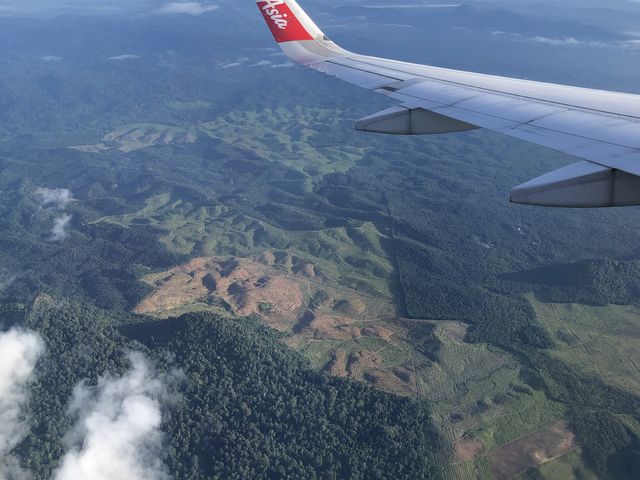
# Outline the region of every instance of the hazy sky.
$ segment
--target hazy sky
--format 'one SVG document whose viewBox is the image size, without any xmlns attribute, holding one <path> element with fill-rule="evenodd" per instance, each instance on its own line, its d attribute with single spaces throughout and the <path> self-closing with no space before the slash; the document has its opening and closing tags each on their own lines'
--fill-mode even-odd
<svg viewBox="0 0 640 480">
<path fill-rule="evenodd" d="M 0 0 L 0 12 L 11 13 L 33 13 L 51 11 L 58 11 L 82 13 L 112 13 L 122 11 L 154 12 L 164 9 L 168 12 L 183 13 L 203 13 L 210 10 L 221 1 L 217 0 L 204 0 L 200 1 L 192 0 L 113 0 L 106 1 L 99 0 Z"/>
<path fill-rule="evenodd" d="M 245 3 L 250 6 L 255 0 L 107 0 L 0 0 L 0 14 L 12 14 L 45 12 L 104 13 L 113 13 L 121 11 L 152 12 L 164 9 L 174 13 L 198 14 L 213 10 L 213 6 L 227 4 L 238 7 Z M 600 0 L 542 0 L 543 4 L 568 7 L 604 7 L 624 10 L 625 6 L 636 6 L 640 0 L 608 0 L 604 3 Z M 326 0 L 325 6 L 381 4 L 392 5 L 398 0 Z M 541 0 L 460 0 L 460 3 L 490 3 L 506 5 L 512 4 L 517 5 L 539 3 Z M 403 0 L 403 4 L 420 3 L 443 3 L 439 0 Z M 301 0 L 302 4 L 317 3 L 319 0 Z"/>
</svg>

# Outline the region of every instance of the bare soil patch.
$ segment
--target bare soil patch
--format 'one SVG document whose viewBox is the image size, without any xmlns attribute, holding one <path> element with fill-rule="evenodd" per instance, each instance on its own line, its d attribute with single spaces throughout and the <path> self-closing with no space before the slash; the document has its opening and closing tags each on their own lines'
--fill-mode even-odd
<svg viewBox="0 0 640 480">
<path fill-rule="evenodd" d="M 366 309 L 366 304 L 361 300 L 357 298 L 350 298 L 348 299 L 340 299 L 335 302 L 333 308 L 336 312 L 341 313 L 347 315 L 358 315 L 364 313 Z"/>
<path fill-rule="evenodd" d="M 364 372 L 362 378 L 375 387 L 382 390 L 394 392 L 406 395 L 416 395 L 415 380 L 415 376 L 413 372 L 407 368 L 395 369 L 390 370 L 378 368 L 373 368 Z"/>
<path fill-rule="evenodd" d="M 320 363 L 327 362 L 320 368 L 332 375 L 365 381 L 380 389 L 406 395 L 416 395 L 416 376 L 412 366 L 390 362 L 386 353 L 397 351 L 406 335 L 406 328 L 395 322 L 396 310 L 392 303 L 370 298 L 323 275 L 315 265 L 285 252 L 267 251 L 257 258 L 217 257 L 198 258 L 168 271 L 147 276 L 144 281 L 156 289 L 135 308 L 136 313 L 166 317 L 190 311 L 223 308 L 238 316 L 256 315 L 269 326 L 290 334 L 285 341 L 292 348 L 303 349 L 315 342 L 319 345 Z M 372 340 L 379 345 L 374 352 L 366 349 Z M 322 345 L 332 345 L 326 350 L 322 350 Z"/>
<path fill-rule="evenodd" d="M 482 452 L 484 448 L 481 442 L 476 438 L 472 437 L 468 437 L 459 440 L 454 443 L 455 459 L 455 463 L 461 463 L 475 459 Z"/>
<path fill-rule="evenodd" d="M 344 377 L 348 377 L 347 366 L 347 355 L 345 351 L 341 349 L 334 350 L 333 358 L 327 366 L 326 370 L 329 374 L 333 376 Z"/>
<path fill-rule="evenodd" d="M 296 323 L 300 311 L 304 305 L 304 298 L 299 283 L 289 277 L 282 271 L 269 272 L 264 264 L 248 259 L 224 258 L 197 258 L 188 263 L 163 273 L 149 276 L 145 279 L 157 289 L 136 307 L 135 313 L 162 315 L 200 301 L 205 302 L 208 296 L 212 296 L 222 299 L 230 306 L 235 314 L 242 316 L 259 315 L 272 326 L 281 330 L 287 330 Z"/>
<path fill-rule="evenodd" d="M 487 456 L 491 470 L 496 480 L 507 480 L 528 469 L 543 464 L 568 452 L 576 447 L 576 439 L 575 434 L 563 420 L 546 428 L 491 451 Z"/>
</svg>

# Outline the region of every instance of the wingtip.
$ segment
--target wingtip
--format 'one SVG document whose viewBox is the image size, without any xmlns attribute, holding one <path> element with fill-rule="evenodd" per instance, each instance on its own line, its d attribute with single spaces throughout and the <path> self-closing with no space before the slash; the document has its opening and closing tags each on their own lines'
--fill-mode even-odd
<svg viewBox="0 0 640 480">
<path fill-rule="evenodd" d="M 297 41 L 306 41 L 313 40 L 320 30 L 317 27 L 294 0 L 257 0 L 257 5 L 277 43 L 283 43 Z"/>
<path fill-rule="evenodd" d="M 291 59 L 300 64 L 308 66 L 339 56 L 344 56 L 348 52 L 329 40 L 302 8 L 293 0 L 257 0 L 256 3 L 276 41 L 285 54 Z"/>
</svg>

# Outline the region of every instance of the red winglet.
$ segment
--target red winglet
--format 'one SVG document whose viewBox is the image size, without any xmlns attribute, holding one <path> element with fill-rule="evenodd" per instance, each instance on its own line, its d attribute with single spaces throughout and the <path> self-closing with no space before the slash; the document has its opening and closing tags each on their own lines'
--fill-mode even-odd
<svg viewBox="0 0 640 480">
<path fill-rule="evenodd" d="M 313 40 L 313 38 L 292 12 L 290 8 L 284 0 L 264 0 L 256 2 L 269 27 L 277 43 L 296 41 Z"/>
</svg>

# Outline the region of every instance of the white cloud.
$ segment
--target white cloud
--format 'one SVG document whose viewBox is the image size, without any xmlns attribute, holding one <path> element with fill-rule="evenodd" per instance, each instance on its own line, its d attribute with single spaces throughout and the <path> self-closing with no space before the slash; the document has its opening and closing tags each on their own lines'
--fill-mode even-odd
<svg viewBox="0 0 640 480">
<path fill-rule="evenodd" d="M 139 59 L 140 57 L 139 55 L 131 54 L 123 54 L 121 55 L 113 56 L 108 58 L 108 60 L 113 61 L 123 61 L 128 60 Z"/>
<path fill-rule="evenodd" d="M 43 207 L 52 206 L 60 210 L 64 210 L 70 202 L 74 201 L 72 193 L 67 189 L 59 189 L 43 188 L 41 187 L 36 189 L 35 194 L 41 197 L 41 203 Z"/>
<path fill-rule="evenodd" d="M 134 479 L 139 480 L 165 480 L 170 478 L 166 467 L 161 460 L 162 435 L 160 430 L 161 420 L 160 403 L 167 398 L 165 379 L 157 375 L 142 353 L 132 353 L 128 356 L 133 368 L 124 376 L 118 379 L 108 375 L 100 379 L 96 388 L 81 384 L 76 387 L 70 409 L 78 418 L 78 423 L 68 438 L 69 448 L 53 478 L 57 480 L 75 480 L 79 479 L 108 480 Z"/>
<path fill-rule="evenodd" d="M 33 373 L 37 361 L 45 349 L 40 337 L 35 334 L 17 329 L 13 329 L 0 335 L 0 480 L 22 478 L 25 474 L 20 469 L 16 460 L 11 454 L 12 449 L 19 443 L 28 427 L 25 419 L 22 415 L 22 409 L 27 399 L 26 386 Z"/>
<path fill-rule="evenodd" d="M 294 64 L 290 62 L 286 62 L 288 63 L 278 64 L 274 64 L 269 67 L 273 69 L 282 68 L 289 68 L 294 67 Z"/>
<path fill-rule="evenodd" d="M 46 62 L 57 62 L 63 60 L 63 57 L 56 56 L 52 55 L 44 55 L 37 58 L 39 59 Z"/>
<path fill-rule="evenodd" d="M 200 15 L 204 13 L 213 11 L 219 8 L 217 5 L 204 5 L 198 2 L 186 1 L 175 1 L 167 4 L 158 11 L 159 13 L 168 14 L 188 14 L 196 16 Z"/>
<path fill-rule="evenodd" d="M 612 41 L 614 42 L 606 42 L 591 40 L 582 40 L 569 36 L 556 37 L 536 36 L 526 36 L 519 34 L 500 31 L 493 31 L 490 33 L 494 36 L 503 37 L 515 41 L 540 44 L 552 46 L 567 47 L 579 47 L 602 48 L 606 48 L 627 47 L 626 42 Z"/>
<path fill-rule="evenodd" d="M 244 49 L 248 51 L 259 52 L 273 52 L 277 49 L 274 47 L 248 47 Z"/>
<path fill-rule="evenodd" d="M 458 8 L 462 6 L 461 4 L 412 4 L 398 5 L 392 4 L 394 5 L 363 5 L 364 8 L 377 9 L 441 9 Z"/>
<path fill-rule="evenodd" d="M 268 60 L 262 60 L 250 65 L 252 67 L 261 67 L 268 66 L 272 65 L 272 62 Z"/>
<path fill-rule="evenodd" d="M 240 57 L 233 61 L 228 63 L 218 64 L 218 67 L 224 69 L 233 68 L 241 66 L 250 60 L 246 57 Z"/>
<path fill-rule="evenodd" d="M 640 47 L 640 40 L 627 40 L 629 41 L 625 41 L 621 42 L 621 45 L 626 48 L 634 49 L 639 49 Z"/>
<path fill-rule="evenodd" d="M 276 64 L 272 62 L 274 61 L 264 59 L 253 63 L 247 63 L 251 60 L 246 57 L 242 57 L 233 61 L 233 62 L 218 64 L 218 68 L 227 69 L 239 67 L 245 65 L 249 67 L 262 67 L 274 69 L 283 68 L 289 68 L 295 66 L 292 62 L 288 62 Z"/>
<path fill-rule="evenodd" d="M 535 36 L 530 39 L 536 43 L 541 43 L 550 45 L 561 46 L 576 46 L 586 43 L 580 41 L 573 37 L 569 37 L 553 38 L 541 36 Z"/>
<path fill-rule="evenodd" d="M 56 242 L 62 241 L 68 237 L 68 233 L 66 229 L 72 219 L 72 215 L 65 214 L 54 220 L 54 225 L 52 229 L 51 241 Z"/>
</svg>

